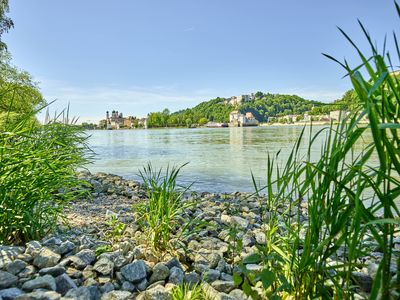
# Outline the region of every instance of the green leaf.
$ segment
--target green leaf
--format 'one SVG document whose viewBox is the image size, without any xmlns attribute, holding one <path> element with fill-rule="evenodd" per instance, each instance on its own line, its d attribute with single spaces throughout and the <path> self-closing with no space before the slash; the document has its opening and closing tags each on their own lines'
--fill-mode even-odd
<svg viewBox="0 0 400 300">
<path fill-rule="evenodd" d="M 272 272 L 272 271 L 265 269 L 259 274 L 259 276 L 260 278 L 264 288 L 267 289 L 269 288 L 276 279 L 275 273 Z"/>
<path fill-rule="evenodd" d="M 246 264 L 256 264 L 262 261 L 262 258 L 260 254 L 258 253 L 254 253 L 252 254 L 251 254 L 247 256 L 243 259 L 243 263 Z"/>
<path fill-rule="evenodd" d="M 242 284 L 243 280 L 240 274 L 239 274 L 235 272 L 234 274 L 233 272 L 233 279 L 234 283 L 236 286 L 240 286 Z"/>
</svg>

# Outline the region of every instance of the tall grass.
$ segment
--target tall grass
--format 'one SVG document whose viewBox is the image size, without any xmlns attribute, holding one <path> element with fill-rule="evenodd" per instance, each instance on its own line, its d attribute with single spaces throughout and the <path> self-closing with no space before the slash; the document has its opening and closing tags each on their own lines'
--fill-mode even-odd
<svg viewBox="0 0 400 300">
<path fill-rule="evenodd" d="M 304 130 L 293 148 L 290 156 L 283 166 L 279 166 L 275 157 L 268 157 L 267 185 L 262 188 L 257 187 L 257 192 L 266 191 L 265 209 L 270 213 L 266 225 L 267 246 L 260 248 L 260 253 L 252 258 L 263 262 L 264 270 L 258 274 L 248 272 L 243 263 L 242 268 L 243 277 L 236 276 L 236 280 L 251 296 L 256 294 L 251 286 L 257 281 L 262 281 L 265 294 L 269 297 L 292 297 L 296 299 L 321 298 L 352 299 L 355 293 L 362 293 L 353 272 L 366 265 L 361 258 L 373 251 L 363 239 L 371 235 L 375 248 L 381 250 L 383 254 L 370 291 L 366 291 L 370 299 L 400 299 L 400 259 L 397 255 L 397 278 L 393 278 L 390 268 L 393 257 L 393 240 L 395 233 L 399 231 L 399 209 L 396 203 L 400 194 L 400 142 L 399 138 L 400 96 L 400 83 L 393 64 L 393 58 L 385 49 L 380 53 L 362 24 L 361 28 L 370 46 L 370 55 L 365 55 L 344 31 L 339 29 L 357 52 L 362 62 L 360 66 L 352 67 L 346 62 L 341 62 L 326 54 L 343 67 L 351 81 L 360 103 L 360 109 L 341 121 L 337 126 L 332 125 L 317 132 L 310 131 L 308 142 L 304 137 Z M 312 161 L 310 155 L 317 139 L 325 138 L 318 160 Z M 400 60 L 400 53 L 396 35 L 393 34 L 396 56 L 396 60 Z M 370 122 L 366 125 L 360 122 L 365 115 Z M 304 206 L 308 209 L 308 217 L 301 213 Z M 301 150 L 304 141 L 308 143 L 306 152 Z M 365 142 L 364 136 L 372 136 L 372 142 Z M 396 3 L 396 8 L 400 16 L 400 8 Z M 281 237 L 276 237 L 275 232 L 279 232 Z"/>
<path fill-rule="evenodd" d="M 83 187 L 84 183 L 75 176 L 76 169 L 89 162 L 90 153 L 87 143 L 87 137 L 80 128 L 69 123 L 67 114 L 64 114 L 64 118 L 59 117 L 48 121 L 46 125 L 40 126 L 32 123 L 33 112 L 9 127 L 0 129 L 0 243 L 14 244 L 24 242 L 28 240 L 41 238 L 55 227 L 58 219 L 62 214 L 65 205 L 71 200 L 84 192 Z"/>
<path fill-rule="evenodd" d="M 148 201 L 145 202 L 135 207 L 139 222 L 147 235 L 148 239 L 147 241 L 156 255 L 163 255 L 169 252 L 174 252 L 177 246 L 182 246 L 182 238 L 189 234 L 188 230 L 195 224 L 195 220 L 186 214 L 186 209 L 192 206 L 193 202 L 184 201 L 183 197 L 190 187 L 180 188 L 177 185 L 177 178 L 180 171 L 186 164 L 179 167 L 167 167 L 165 171 L 161 168 L 156 170 L 150 163 L 139 172 L 147 192 Z"/>
</svg>

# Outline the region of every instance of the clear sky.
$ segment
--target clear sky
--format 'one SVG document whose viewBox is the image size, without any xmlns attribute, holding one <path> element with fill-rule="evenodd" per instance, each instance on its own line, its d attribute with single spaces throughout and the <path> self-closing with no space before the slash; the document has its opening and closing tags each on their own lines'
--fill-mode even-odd
<svg viewBox="0 0 400 300">
<path fill-rule="evenodd" d="M 107 0 L 10 0 L 10 15 L 16 27 L 3 37 L 17 66 L 30 72 L 40 84 L 41 90 L 48 101 L 59 99 L 53 108 L 59 110 L 70 102 L 73 114 L 84 120 L 97 120 L 103 117 L 106 110 L 117 110 L 129 115 L 143 116 L 150 112 L 168 108 L 172 111 L 192 106 L 216 96 L 226 97 L 259 91 L 277 93 L 297 94 L 305 98 L 327 102 L 337 99 L 350 87 L 347 79 L 342 79 L 344 72 L 340 67 L 322 56 L 321 51 L 341 59 L 345 57 L 355 65 L 358 61 L 353 50 L 337 30 L 336 26 L 340 26 L 361 45 L 366 46 L 356 19 L 361 20 L 380 45 L 385 34 L 390 35 L 400 24 L 395 11 L 393 2 L 389 0 L 281 0 Z"/>
</svg>

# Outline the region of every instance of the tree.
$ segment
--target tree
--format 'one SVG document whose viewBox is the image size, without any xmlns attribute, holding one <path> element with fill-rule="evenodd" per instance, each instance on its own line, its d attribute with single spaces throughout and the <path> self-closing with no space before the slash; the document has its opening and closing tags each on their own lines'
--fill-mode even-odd
<svg viewBox="0 0 400 300">
<path fill-rule="evenodd" d="M 3 51 L 7 49 L 6 44 L 2 41 L 1 36 L 5 33 L 9 31 L 14 25 L 12 20 L 5 15 L 9 12 L 9 9 L 8 0 L 0 0 L 0 51 Z"/>
<path fill-rule="evenodd" d="M 205 125 L 208 121 L 208 119 L 203 117 L 199 119 L 198 124 L 201 125 Z"/>
<path fill-rule="evenodd" d="M 19 120 L 27 115 L 31 115 L 30 119 L 35 120 L 34 113 L 39 107 L 45 105 L 45 101 L 37 85 L 33 80 L 29 73 L 22 71 L 11 65 L 10 59 L 10 54 L 3 50 L 0 54 L 0 112 L 1 118 L 0 124 L 4 126 L 5 122 L 11 124 L 15 121 Z"/>
</svg>

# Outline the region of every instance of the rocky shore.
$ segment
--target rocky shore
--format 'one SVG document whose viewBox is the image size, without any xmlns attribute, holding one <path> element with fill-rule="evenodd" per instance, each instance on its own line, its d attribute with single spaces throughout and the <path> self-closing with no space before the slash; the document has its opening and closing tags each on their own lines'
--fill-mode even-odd
<svg viewBox="0 0 400 300">
<path fill-rule="evenodd" d="M 104 300 L 125 299 L 172 299 L 173 289 L 184 283 L 190 285 L 198 284 L 209 299 L 250 299 L 234 283 L 233 275 L 237 268 L 235 263 L 257 252 L 257 246 L 266 245 L 265 230 L 262 220 L 266 215 L 261 210 L 259 199 L 246 193 L 234 193 L 226 195 L 206 193 L 186 195 L 186 199 L 196 198 L 200 200 L 188 213 L 206 224 L 190 236 L 182 249 L 177 249 L 176 254 L 157 257 L 145 244 L 146 237 L 139 227 L 132 206 L 146 200 L 146 193 L 140 183 L 113 175 L 103 173 L 91 174 L 83 171 L 79 176 L 88 180 L 92 184 L 91 192 L 93 199 L 77 199 L 66 209 L 65 218 L 66 223 L 61 222 L 56 232 L 40 241 L 31 241 L 22 246 L 0 246 L 0 300 L 16 299 L 20 300 L 35 299 L 100 299 Z M 373 244 L 367 233 L 364 243 L 370 243 L 371 252 L 363 257 L 364 266 L 352 274 L 354 282 L 359 286 L 357 292 L 360 299 L 367 297 L 382 254 L 380 249 Z M 261 270 L 263 266 L 254 260 L 244 265 L 249 270 Z M 306 203 L 301 203 L 301 221 L 306 223 L 308 216 Z M 121 232 L 115 233 L 110 222 L 113 216 L 118 222 L 115 226 L 123 224 Z M 396 236 L 393 244 L 395 256 L 400 252 L 400 237 Z M 262 287 L 261 282 L 252 288 L 261 295 Z M 394 258 L 391 270 L 395 275 L 397 268 Z"/>
</svg>

